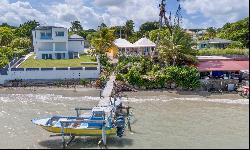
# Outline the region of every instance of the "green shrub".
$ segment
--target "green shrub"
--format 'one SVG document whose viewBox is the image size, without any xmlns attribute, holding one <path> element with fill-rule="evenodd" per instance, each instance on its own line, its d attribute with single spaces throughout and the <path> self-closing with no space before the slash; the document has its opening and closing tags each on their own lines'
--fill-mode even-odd
<svg viewBox="0 0 250 150">
<path fill-rule="evenodd" d="M 203 49 L 198 51 L 198 55 L 202 56 L 207 55 L 240 55 L 249 56 L 249 49 L 236 49 L 229 48 L 225 49 Z"/>
<path fill-rule="evenodd" d="M 231 43 L 228 47 L 228 48 L 233 49 L 243 49 L 244 47 L 244 46 L 241 42 L 237 41 L 235 41 Z"/>
<path fill-rule="evenodd" d="M 86 85 L 87 84 L 87 80 L 85 79 L 80 79 L 80 84 L 82 85 Z"/>
<path fill-rule="evenodd" d="M 121 74 L 117 74 L 116 76 L 116 80 L 119 81 L 124 81 L 124 76 Z"/>
</svg>

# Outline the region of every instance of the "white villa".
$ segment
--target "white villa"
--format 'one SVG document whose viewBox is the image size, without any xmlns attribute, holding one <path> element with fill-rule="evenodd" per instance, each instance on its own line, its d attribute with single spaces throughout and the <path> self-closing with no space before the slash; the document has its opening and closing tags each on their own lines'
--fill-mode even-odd
<svg viewBox="0 0 250 150">
<path fill-rule="evenodd" d="M 78 58 L 80 53 L 84 53 L 84 38 L 80 37 L 80 36 L 75 34 L 69 37 L 68 36 L 68 32 L 67 28 L 50 26 L 40 26 L 35 28 L 32 32 L 33 37 L 33 41 L 34 51 L 36 55 L 36 59 L 69 59 Z"/>
<path fill-rule="evenodd" d="M 157 53 L 155 53 L 156 44 L 148 39 L 146 38 L 142 38 L 138 40 L 138 41 L 133 44 L 128 41 L 125 39 L 119 38 L 114 41 L 114 46 L 115 44 L 116 48 L 109 51 L 110 55 L 111 53 L 113 57 L 116 57 L 117 53 L 122 54 L 127 56 L 132 55 L 133 55 L 140 56 L 138 55 L 145 56 L 153 56 Z"/>
<path fill-rule="evenodd" d="M 116 39 L 114 42 L 115 45 L 117 46 L 119 54 L 120 53 L 129 54 L 133 51 L 134 47 L 134 45 L 125 39 L 119 38 L 120 39 Z"/>
<path fill-rule="evenodd" d="M 152 55 L 155 50 L 156 46 L 156 44 L 148 39 L 146 38 L 143 38 L 139 39 L 136 43 L 135 41 L 134 46 L 137 51 L 140 55 L 147 56 Z"/>
</svg>

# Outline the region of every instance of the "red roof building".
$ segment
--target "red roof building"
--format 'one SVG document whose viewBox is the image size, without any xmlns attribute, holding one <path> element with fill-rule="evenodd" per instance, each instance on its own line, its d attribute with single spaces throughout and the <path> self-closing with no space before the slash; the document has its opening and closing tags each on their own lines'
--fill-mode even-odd
<svg viewBox="0 0 250 150">
<path fill-rule="evenodd" d="M 224 60 L 217 60 L 215 61 L 207 61 L 199 62 L 199 63 L 197 67 L 200 72 L 204 72 L 217 71 L 232 71 L 232 72 L 234 71 L 249 70 L 249 61 L 240 61 Z"/>
</svg>

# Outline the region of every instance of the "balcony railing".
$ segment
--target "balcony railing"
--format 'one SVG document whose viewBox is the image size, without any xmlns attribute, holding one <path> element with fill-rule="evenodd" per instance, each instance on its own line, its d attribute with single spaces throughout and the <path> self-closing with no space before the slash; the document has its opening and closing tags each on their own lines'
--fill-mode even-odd
<svg viewBox="0 0 250 150">
<path fill-rule="evenodd" d="M 52 36 L 41 36 L 41 38 L 39 39 L 46 40 L 51 40 L 52 38 Z"/>
</svg>

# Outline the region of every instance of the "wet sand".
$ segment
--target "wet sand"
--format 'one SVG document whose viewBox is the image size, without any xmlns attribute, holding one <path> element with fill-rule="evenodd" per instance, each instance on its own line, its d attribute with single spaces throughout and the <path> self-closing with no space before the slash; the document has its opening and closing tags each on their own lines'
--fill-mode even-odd
<svg viewBox="0 0 250 150">
<path fill-rule="evenodd" d="M 192 92 L 182 93 L 174 91 L 146 91 L 132 93 L 123 93 L 129 97 L 124 99 L 125 103 L 133 107 L 133 113 L 136 117 L 132 119 L 132 130 L 136 133 L 125 132 L 125 136 L 121 139 L 117 137 L 108 138 L 108 148 L 195 148 L 249 148 L 249 100 L 243 99 L 239 96 L 234 94 L 225 94 L 221 95 L 215 94 L 211 95 L 194 93 Z M 57 89 L 41 91 L 36 93 L 30 92 L 22 93 L 18 90 L 10 90 L 8 94 L 0 88 L 0 119 L 2 120 L 0 126 L 0 148 L 61 148 L 61 137 L 49 137 L 49 133 L 39 127 L 32 124 L 30 120 L 34 118 L 52 115 L 52 114 L 71 115 L 75 115 L 74 107 L 93 107 L 97 105 L 99 100 L 99 95 L 92 96 L 87 92 L 75 92 L 80 94 L 75 94 L 70 90 L 61 90 Z M 82 137 L 76 139 L 68 148 L 98 148 L 97 143 L 99 139 L 91 137 Z M 92 89 L 94 94 L 94 92 L 98 93 L 99 90 Z M 52 93 L 58 90 L 62 93 Z"/>
<path fill-rule="evenodd" d="M 100 95 L 100 89 L 92 88 L 87 88 L 79 86 L 75 88 L 57 87 L 14 87 L 4 88 L 0 88 L 0 94 L 50 94 L 61 95 L 65 97 L 76 97 L 91 96 L 95 97 Z"/>
</svg>

